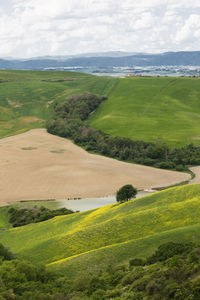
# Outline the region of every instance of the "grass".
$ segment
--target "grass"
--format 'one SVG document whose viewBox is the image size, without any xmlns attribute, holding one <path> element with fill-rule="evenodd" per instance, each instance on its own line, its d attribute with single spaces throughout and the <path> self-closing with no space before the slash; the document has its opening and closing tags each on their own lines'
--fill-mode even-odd
<svg viewBox="0 0 200 300">
<path fill-rule="evenodd" d="M 164 78 L 132 77 L 119 79 L 117 84 L 110 94 L 108 101 L 104 102 L 96 112 L 90 117 L 89 124 L 94 128 L 99 129 L 114 136 L 121 136 L 130 138 L 134 140 L 155 141 L 161 141 L 173 146 L 182 146 L 189 143 L 200 144 L 200 107 L 199 103 L 200 93 L 200 78 Z"/>
<path fill-rule="evenodd" d="M 46 120 L 50 118 L 53 108 L 53 104 L 56 100 L 62 102 L 70 95 L 78 93 L 88 92 L 103 95 L 108 95 L 112 89 L 117 79 L 100 77 L 84 74 L 71 72 L 41 71 L 18 71 L 0 70 L 0 80 L 4 80 L 0 84 L 0 138 L 23 132 L 33 128 L 38 128 L 45 127 Z"/>
<path fill-rule="evenodd" d="M 37 147 L 23 147 L 20 149 L 25 150 L 37 150 Z"/>
<path fill-rule="evenodd" d="M 1 207 L 0 210 L 0 229 L 1 231 L 4 227 L 5 228 L 9 227 L 8 216 L 9 218 L 8 213 L 8 207 Z"/>
<path fill-rule="evenodd" d="M 200 108 L 199 104 L 200 92 L 200 79 L 196 78 L 153 78 L 143 77 L 123 78 L 119 79 L 115 78 L 101 77 L 80 73 L 60 71 L 32 71 L 0 70 L 0 138 L 23 132 L 33 128 L 38 128 L 45 127 L 46 120 L 50 118 L 53 110 L 53 102 L 58 101 L 63 102 L 69 95 L 86 92 L 109 96 L 109 100 L 104 102 L 97 111 L 92 114 L 89 123 L 92 127 L 101 130 L 114 136 L 122 136 L 130 138 L 134 140 L 155 141 L 162 141 L 173 146 L 181 146 L 192 142 L 196 144 L 200 144 Z"/>
<path fill-rule="evenodd" d="M 51 150 L 50 152 L 52 153 L 61 154 L 65 152 L 65 150 L 63 149 L 60 149 L 56 150 Z"/>
<path fill-rule="evenodd" d="M 128 263 L 130 259 L 134 258 L 144 258 L 148 257 L 154 253 L 158 246 L 165 243 L 173 241 L 176 242 L 190 242 L 199 243 L 200 239 L 200 225 L 193 225 L 157 234 L 143 238 L 129 241 L 105 247 L 75 256 L 71 257 L 52 263 L 48 265 L 49 269 L 52 269 L 57 271 L 61 271 L 66 274 L 70 277 L 75 277 L 79 273 L 89 273 L 93 274 L 96 270 L 98 272 L 100 268 L 104 269 L 113 264 L 116 265 L 122 263 Z"/>
<path fill-rule="evenodd" d="M 177 187 L 162 191 L 149 196 L 134 200 L 124 204 L 120 204 L 111 205 L 97 209 L 67 216 L 56 217 L 48 221 L 16 228 L 2 230 L 1 235 L 1 241 L 5 246 L 9 246 L 19 257 L 32 261 L 34 263 L 43 263 L 47 264 L 52 268 L 57 268 L 69 273 L 69 275 L 75 275 L 80 266 L 90 268 L 96 266 L 99 262 L 106 263 L 115 259 L 118 263 L 126 261 L 135 256 L 145 257 L 154 251 L 159 244 L 165 241 L 187 241 L 192 240 L 199 243 L 200 233 L 200 220 L 199 216 L 200 202 L 200 185 L 190 185 Z"/>
</svg>

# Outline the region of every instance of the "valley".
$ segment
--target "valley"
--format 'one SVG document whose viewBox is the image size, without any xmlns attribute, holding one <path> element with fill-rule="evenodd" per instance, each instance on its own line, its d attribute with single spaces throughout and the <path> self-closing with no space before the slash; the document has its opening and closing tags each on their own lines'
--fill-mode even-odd
<svg viewBox="0 0 200 300">
<path fill-rule="evenodd" d="M 1 43 L 0 52 L 0 300 L 200 300 L 200 53 L 199 49 L 200 31 L 200 1 L 147 0 L 103 1 L 10 0 L 0 1 L 0 39 Z"/>
<path fill-rule="evenodd" d="M 33 263 L 37 269 L 41 264 L 45 266 L 48 274 L 58 274 L 66 281 L 77 280 L 87 273 L 89 277 L 98 275 L 111 265 L 119 269 L 121 264 L 125 264 L 124 271 L 129 265 L 131 260 L 136 259 L 144 260 L 153 254 L 160 245 L 170 242 L 199 244 L 200 236 L 199 214 L 200 204 L 200 184 L 199 167 L 199 122 L 200 115 L 199 98 L 200 92 L 197 78 L 110 78 L 66 72 L 0 71 L 1 82 L 0 109 L 0 223 L 0 243 L 12 251 L 17 259 L 10 262 L 3 262 L 3 268 L 12 265 L 21 270 L 18 264 L 27 265 L 30 271 Z M 12 227 L 10 219 L 9 208 L 23 209 L 26 217 L 28 213 L 27 209 L 32 208 L 32 215 L 37 214 L 36 219 L 41 217 L 40 213 L 45 211 L 44 206 L 51 210 L 57 208 L 69 198 L 98 198 L 115 194 L 120 187 L 130 183 L 140 191 L 166 187 L 167 189 L 122 203 L 113 203 L 109 205 L 104 201 L 101 207 L 93 207 L 89 210 L 80 208 L 81 212 L 77 212 L 67 215 L 60 215 L 38 223 L 31 222 L 24 225 L 22 216 L 20 227 Z M 118 155 L 120 149 L 123 155 L 115 159 L 98 154 L 97 142 L 103 142 L 105 150 L 112 146 Z M 121 160 L 126 153 L 133 154 L 133 159 Z M 154 163 L 155 167 L 142 165 L 142 163 Z M 93 103 L 95 108 L 92 112 L 88 108 Z M 136 157 L 140 164 L 133 163 Z M 142 154 L 146 160 L 139 160 Z M 94 93 L 103 97 L 95 98 Z M 196 176 L 191 178 L 191 170 Z M 78 203 L 83 200 L 70 200 Z M 50 128 L 54 134 L 47 133 Z M 93 129 L 102 129 L 101 133 Z M 130 144 L 130 149 L 123 148 Z"/>
</svg>

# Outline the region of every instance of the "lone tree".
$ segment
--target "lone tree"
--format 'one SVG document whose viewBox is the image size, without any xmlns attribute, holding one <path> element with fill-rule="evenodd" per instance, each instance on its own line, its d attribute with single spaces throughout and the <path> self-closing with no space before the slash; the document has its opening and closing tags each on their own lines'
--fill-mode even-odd
<svg viewBox="0 0 200 300">
<path fill-rule="evenodd" d="M 133 198 L 135 198 L 135 197 L 137 193 L 137 189 L 132 186 L 133 185 L 127 184 L 122 187 L 117 191 L 116 198 L 117 202 L 123 203 L 124 202 L 128 201 Z"/>
</svg>

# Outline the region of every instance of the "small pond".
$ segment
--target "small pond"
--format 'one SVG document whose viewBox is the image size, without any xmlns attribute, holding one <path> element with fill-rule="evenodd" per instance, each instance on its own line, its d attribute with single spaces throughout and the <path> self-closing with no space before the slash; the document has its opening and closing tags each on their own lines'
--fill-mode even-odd
<svg viewBox="0 0 200 300">
<path fill-rule="evenodd" d="M 84 211 L 93 209 L 116 203 L 116 199 L 115 195 L 111 196 L 96 198 L 88 198 L 77 200 L 56 200 L 56 202 L 58 206 L 58 208 L 65 207 L 69 209 L 71 209 L 75 211 Z M 136 196 L 136 198 L 139 198 L 151 194 L 151 192 L 141 191 L 140 190 Z"/>
<path fill-rule="evenodd" d="M 39 200 L 31 201 L 23 201 L 12 203 L 10 203 L 10 205 L 15 207 L 22 208 L 31 208 L 35 206 L 40 207 L 42 206 L 46 207 L 50 209 L 56 209 L 65 207 L 66 208 L 71 209 L 75 211 L 80 211 L 80 212 L 88 210 L 96 209 L 97 208 L 116 203 L 116 199 L 115 195 L 110 196 L 96 198 L 74 199 L 70 200 L 66 199 L 60 200 L 45 200 L 37 201 Z M 149 195 L 153 192 L 147 191 L 139 191 L 136 196 L 136 198 L 138 198 Z"/>
</svg>

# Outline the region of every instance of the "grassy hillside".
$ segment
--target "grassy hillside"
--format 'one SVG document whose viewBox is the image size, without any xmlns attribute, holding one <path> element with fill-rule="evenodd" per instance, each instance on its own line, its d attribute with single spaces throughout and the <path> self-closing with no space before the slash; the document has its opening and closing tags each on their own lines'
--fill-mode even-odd
<svg viewBox="0 0 200 300">
<path fill-rule="evenodd" d="M 9 227 L 10 225 L 8 221 L 9 216 L 8 213 L 8 207 L 1 207 L 0 210 L 0 230 L 4 228 Z"/>
<path fill-rule="evenodd" d="M 69 95 L 86 92 L 102 95 L 109 95 L 109 100 L 104 102 L 101 106 L 92 116 L 89 123 L 92 127 L 109 133 L 114 136 L 118 135 L 130 138 L 134 140 L 154 141 L 161 140 L 171 145 L 176 145 L 180 146 L 192 142 L 200 144 L 200 107 L 199 103 L 200 95 L 200 79 L 194 78 L 141 78 L 143 77 L 121 79 L 101 77 L 73 72 L 53 71 L 30 71 L 0 70 L 0 138 L 22 132 L 32 128 L 44 127 L 47 119 L 49 119 L 52 113 L 52 105 L 54 101 L 64 101 Z"/>
<path fill-rule="evenodd" d="M 200 78 L 151 78 L 133 77 L 131 78 L 119 79 L 118 83 L 110 95 L 109 100 L 102 104 L 100 108 L 92 115 L 89 124 L 96 129 L 99 129 L 114 136 L 121 136 L 130 138 L 134 140 L 155 141 L 163 141 L 170 145 L 181 146 L 192 142 L 196 144 L 200 143 Z"/>
<path fill-rule="evenodd" d="M 122 204 L 111 205 L 94 210 L 67 216 L 57 217 L 48 221 L 36 224 L 32 224 L 18 228 L 1 230 L 1 241 L 5 246 L 9 246 L 20 258 L 24 258 L 35 263 L 44 263 L 56 268 L 64 268 L 68 266 L 66 270 L 69 274 L 75 273 L 80 267 L 85 268 L 94 268 L 99 262 L 104 263 L 112 262 L 113 259 L 119 262 L 125 261 L 135 256 L 143 257 L 152 253 L 158 245 L 167 241 L 193 241 L 198 242 L 200 238 L 200 219 L 199 215 L 200 203 L 200 185 L 188 185 L 174 188 Z"/>
<path fill-rule="evenodd" d="M 176 145 L 180 146 L 192 142 L 196 144 L 200 144 L 200 107 L 199 103 L 200 95 L 200 79 L 194 78 L 142 78 L 142 77 L 118 79 L 112 78 L 98 77 L 81 73 L 56 71 L 28 71 L 0 70 L 0 138 L 22 132 L 32 128 L 45 127 L 45 122 L 51 115 L 53 102 L 57 100 L 63 102 L 69 95 L 86 92 L 102 95 L 109 95 L 109 100 L 103 103 L 99 109 L 93 114 L 89 122 L 92 127 L 106 132 L 114 136 L 118 135 L 130 138 L 134 140 L 154 141 L 161 140 L 171 145 Z"/>
<path fill-rule="evenodd" d="M 98 77 L 90 75 L 70 72 L 60 72 L 49 71 L 45 72 L 41 71 L 18 71 L 0 70 L 0 138 L 18 133 L 23 132 L 29 129 L 43 127 L 45 126 L 45 122 L 50 116 L 52 112 L 52 105 L 55 100 L 64 101 L 69 95 L 78 93 L 89 92 L 102 95 L 108 95 L 117 79 Z"/>
</svg>

